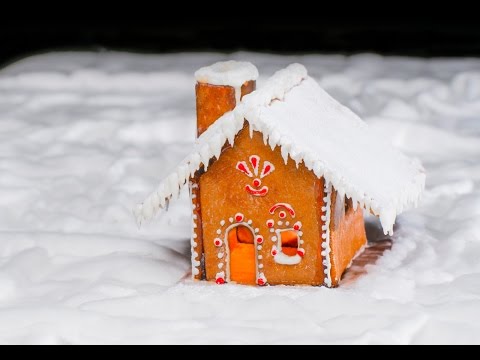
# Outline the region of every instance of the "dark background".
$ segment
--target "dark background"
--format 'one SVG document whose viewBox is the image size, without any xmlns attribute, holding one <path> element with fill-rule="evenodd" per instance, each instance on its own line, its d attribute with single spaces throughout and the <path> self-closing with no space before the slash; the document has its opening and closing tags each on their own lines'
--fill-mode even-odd
<svg viewBox="0 0 480 360">
<path fill-rule="evenodd" d="M 388 55 L 407 55 L 428 57 L 439 56 L 480 56 L 480 23 L 478 19 L 455 16 L 440 20 L 431 15 L 414 18 L 366 18 L 362 16 L 338 17 L 327 16 L 305 17 L 283 17 L 261 18 L 260 22 L 247 15 L 241 19 L 231 17 L 206 19 L 197 15 L 195 19 L 171 16 L 161 16 L 149 18 L 133 16 L 114 22 L 111 16 L 95 21 L 71 21 L 67 18 L 62 21 L 26 21 L 0 24 L 0 64 L 8 63 L 26 55 L 53 50 L 101 50 L 106 49 L 145 52 L 208 51 L 222 51 L 249 50 L 267 52 L 294 53 L 336 53 L 351 54 L 363 52 L 373 52 Z"/>
</svg>

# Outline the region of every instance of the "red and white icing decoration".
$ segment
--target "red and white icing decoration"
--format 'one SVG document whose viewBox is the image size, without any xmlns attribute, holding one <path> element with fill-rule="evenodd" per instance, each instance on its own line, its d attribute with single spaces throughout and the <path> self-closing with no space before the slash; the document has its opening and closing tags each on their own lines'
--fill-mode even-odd
<svg viewBox="0 0 480 360">
<path fill-rule="evenodd" d="M 274 260 L 277 264 L 288 265 L 296 265 L 300 263 L 305 254 L 305 249 L 301 247 L 305 241 L 302 240 L 303 232 L 299 230 L 303 227 L 300 221 L 295 222 L 292 229 L 290 226 L 290 221 L 277 221 L 278 228 L 274 228 L 275 224 L 275 220 L 270 218 L 267 222 L 267 227 L 269 227 L 272 234 L 271 239 L 274 244 L 271 250 L 271 254 L 274 258 Z M 282 252 L 282 238 L 281 233 L 287 231 L 293 231 L 297 234 L 298 247 L 295 255 L 291 256 Z M 283 220 L 287 219 L 288 215 L 290 215 L 292 219 L 295 218 L 296 213 L 291 205 L 286 203 L 277 203 L 269 210 L 270 214 L 274 214 L 279 209 L 286 209 L 278 212 L 278 217 Z"/>
<path fill-rule="evenodd" d="M 258 176 L 258 173 L 260 161 L 260 157 L 257 155 L 253 155 L 249 157 L 250 164 L 252 165 L 254 172 L 255 176 Z"/>
<path fill-rule="evenodd" d="M 219 238 L 215 238 L 214 241 L 214 245 L 217 247 L 219 247 L 223 245 L 223 241 Z"/>
<path fill-rule="evenodd" d="M 262 179 L 272 173 L 275 169 L 274 165 L 268 161 L 265 161 L 263 167 L 262 171 L 260 175 L 261 180 Z"/>
<path fill-rule="evenodd" d="M 302 227 L 302 223 L 299 221 L 297 221 L 294 225 L 294 227 L 293 225 L 294 230 L 299 231 Z"/>
<path fill-rule="evenodd" d="M 216 284 L 222 285 L 225 284 L 226 280 L 225 282 L 225 272 L 223 271 L 216 274 Z"/>
<path fill-rule="evenodd" d="M 243 221 L 244 217 L 245 216 L 241 213 L 237 213 L 235 216 L 235 221 L 238 222 L 239 222 Z"/>
<path fill-rule="evenodd" d="M 287 210 L 290 214 L 292 218 L 295 218 L 295 212 L 293 208 L 290 204 L 286 203 L 276 203 L 269 211 L 269 213 L 273 215 L 277 209 L 283 208 Z M 286 217 L 285 215 L 282 219 Z"/>
<path fill-rule="evenodd" d="M 253 173 L 250 170 L 246 162 L 244 161 L 242 161 L 237 163 L 236 168 L 238 170 L 246 175 L 251 178 L 253 177 Z"/>
<path fill-rule="evenodd" d="M 248 184 L 245 187 L 246 192 L 253 196 L 259 197 L 263 197 L 268 194 L 269 188 L 266 186 L 261 187 L 262 185 L 262 179 L 273 172 L 275 169 L 274 165 L 268 161 L 264 161 L 263 167 L 261 172 L 259 175 L 259 171 L 261 159 L 258 155 L 251 155 L 249 158 L 249 162 L 251 166 L 251 170 L 246 161 L 239 161 L 236 165 L 236 169 L 238 170 L 250 178 L 254 178 L 252 185 Z"/>
<path fill-rule="evenodd" d="M 268 187 L 265 186 L 260 189 L 259 190 L 255 189 L 249 185 L 247 185 L 246 184 L 245 189 L 249 194 L 253 196 L 262 197 L 267 195 L 269 190 Z"/>
<path fill-rule="evenodd" d="M 259 286 L 263 286 L 267 285 L 267 280 L 264 274 L 265 273 L 259 273 L 257 276 L 257 283 Z"/>
</svg>

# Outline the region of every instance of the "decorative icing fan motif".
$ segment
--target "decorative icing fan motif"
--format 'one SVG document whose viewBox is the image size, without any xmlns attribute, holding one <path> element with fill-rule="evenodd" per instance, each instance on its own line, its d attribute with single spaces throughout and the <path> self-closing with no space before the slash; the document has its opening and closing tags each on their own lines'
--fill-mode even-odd
<svg viewBox="0 0 480 360">
<path fill-rule="evenodd" d="M 262 186 L 262 179 L 272 173 L 275 169 L 274 165 L 268 161 L 263 162 L 262 170 L 260 172 L 260 163 L 261 161 L 259 155 L 253 155 L 249 157 L 249 164 L 245 161 L 241 161 L 236 164 L 236 169 L 249 177 L 253 179 L 252 185 L 248 184 L 245 187 L 245 189 L 250 195 L 260 197 L 266 196 L 269 190 L 268 186 Z"/>
</svg>

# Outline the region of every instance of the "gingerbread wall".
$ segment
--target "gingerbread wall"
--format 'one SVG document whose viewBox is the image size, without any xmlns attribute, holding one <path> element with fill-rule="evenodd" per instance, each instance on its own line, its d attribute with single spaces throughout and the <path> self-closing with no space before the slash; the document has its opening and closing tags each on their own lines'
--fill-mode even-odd
<svg viewBox="0 0 480 360">
<path fill-rule="evenodd" d="M 218 161 L 213 162 L 206 173 L 201 176 L 199 181 L 201 210 L 202 232 L 206 276 L 206 280 L 215 281 L 223 276 L 227 282 L 230 266 L 228 262 L 229 252 L 227 229 L 242 222 L 255 232 L 255 247 L 254 262 L 259 274 L 253 281 L 259 284 L 297 284 L 322 285 L 324 281 L 324 268 L 321 255 L 321 210 L 324 200 L 324 186 L 323 179 L 319 179 L 301 163 L 297 169 L 295 162 L 291 159 L 285 164 L 278 147 L 273 150 L 264 144 L 262 135 L 255 131 L 251 139 L 247 125 L 236 137 L 234 148 L 226 147 Z M 291 258 L 278 255 L 278 234 L 284 229 L 290 229 L 298 234 L 299 243 L 298 254 Z M 280 203 L 272 216 L 269 211 L 274 205 Z M 256 175 L 253 162 L 258 164 L 258 175 Z M 285 263 L 298 261 L 300 255 L 299 264 L 287 265 Z M 261 176 L 262 170 L 266 170 L 267 175 Z M 276 169 L 271 173 L 269 166 Z M 231 264 L 237 268 L 240 264 Z M 251 155 L 256 156 L 251 162 Z"/>
<path fill-rule="evenodd" d="M 359 205 L 355 211 L 351 201 L 344 198 L 339 198 L 338 193 L 334 190 L 331 195 L 330 241 L 331 254 L 330 252 L 332 286 L 337 287 L 344 272 L 348 268 L 356 254 L 367 244 L 363 214 L 363 210 Z M 347 209 L 345 209 L 345 203 L 347 203 Z"/>
</svg>

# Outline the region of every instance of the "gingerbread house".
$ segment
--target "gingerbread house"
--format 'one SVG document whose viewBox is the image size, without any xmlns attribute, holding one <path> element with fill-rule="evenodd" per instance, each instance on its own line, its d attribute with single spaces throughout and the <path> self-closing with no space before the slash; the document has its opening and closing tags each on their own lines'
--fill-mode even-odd
<svg viewBox="0 0 480 360">
<path fill-rule="evenodd" d="M 143 203 L 134 210 L 138 223 L 151 219 L 157 212 L 177 197 L 182 187 L 189 183 L 192 205 L 192 271 L 194 279 L 214 281 L 218 284 L 231 283 L 266 285 L 294 285 L 299 284 L 335 287 L 354 258 L 367 244 L 363 215 L 366 211 L 378 216 L 385 233 L 392 233 L 397 214 L 417 203 L 424 186 L 425 176 L 421 163 L 406 157 L 377 135 L 353 112 L 336 101 L 319 86 L 302 65 L 293 64 L 273 75 L 259 90 L 255 90 L 258 71 L 252 64 L 229 61 L 202 68 L 196 73 L 197 117 L 198 138 L 192 151 Z"/>
</svg>

